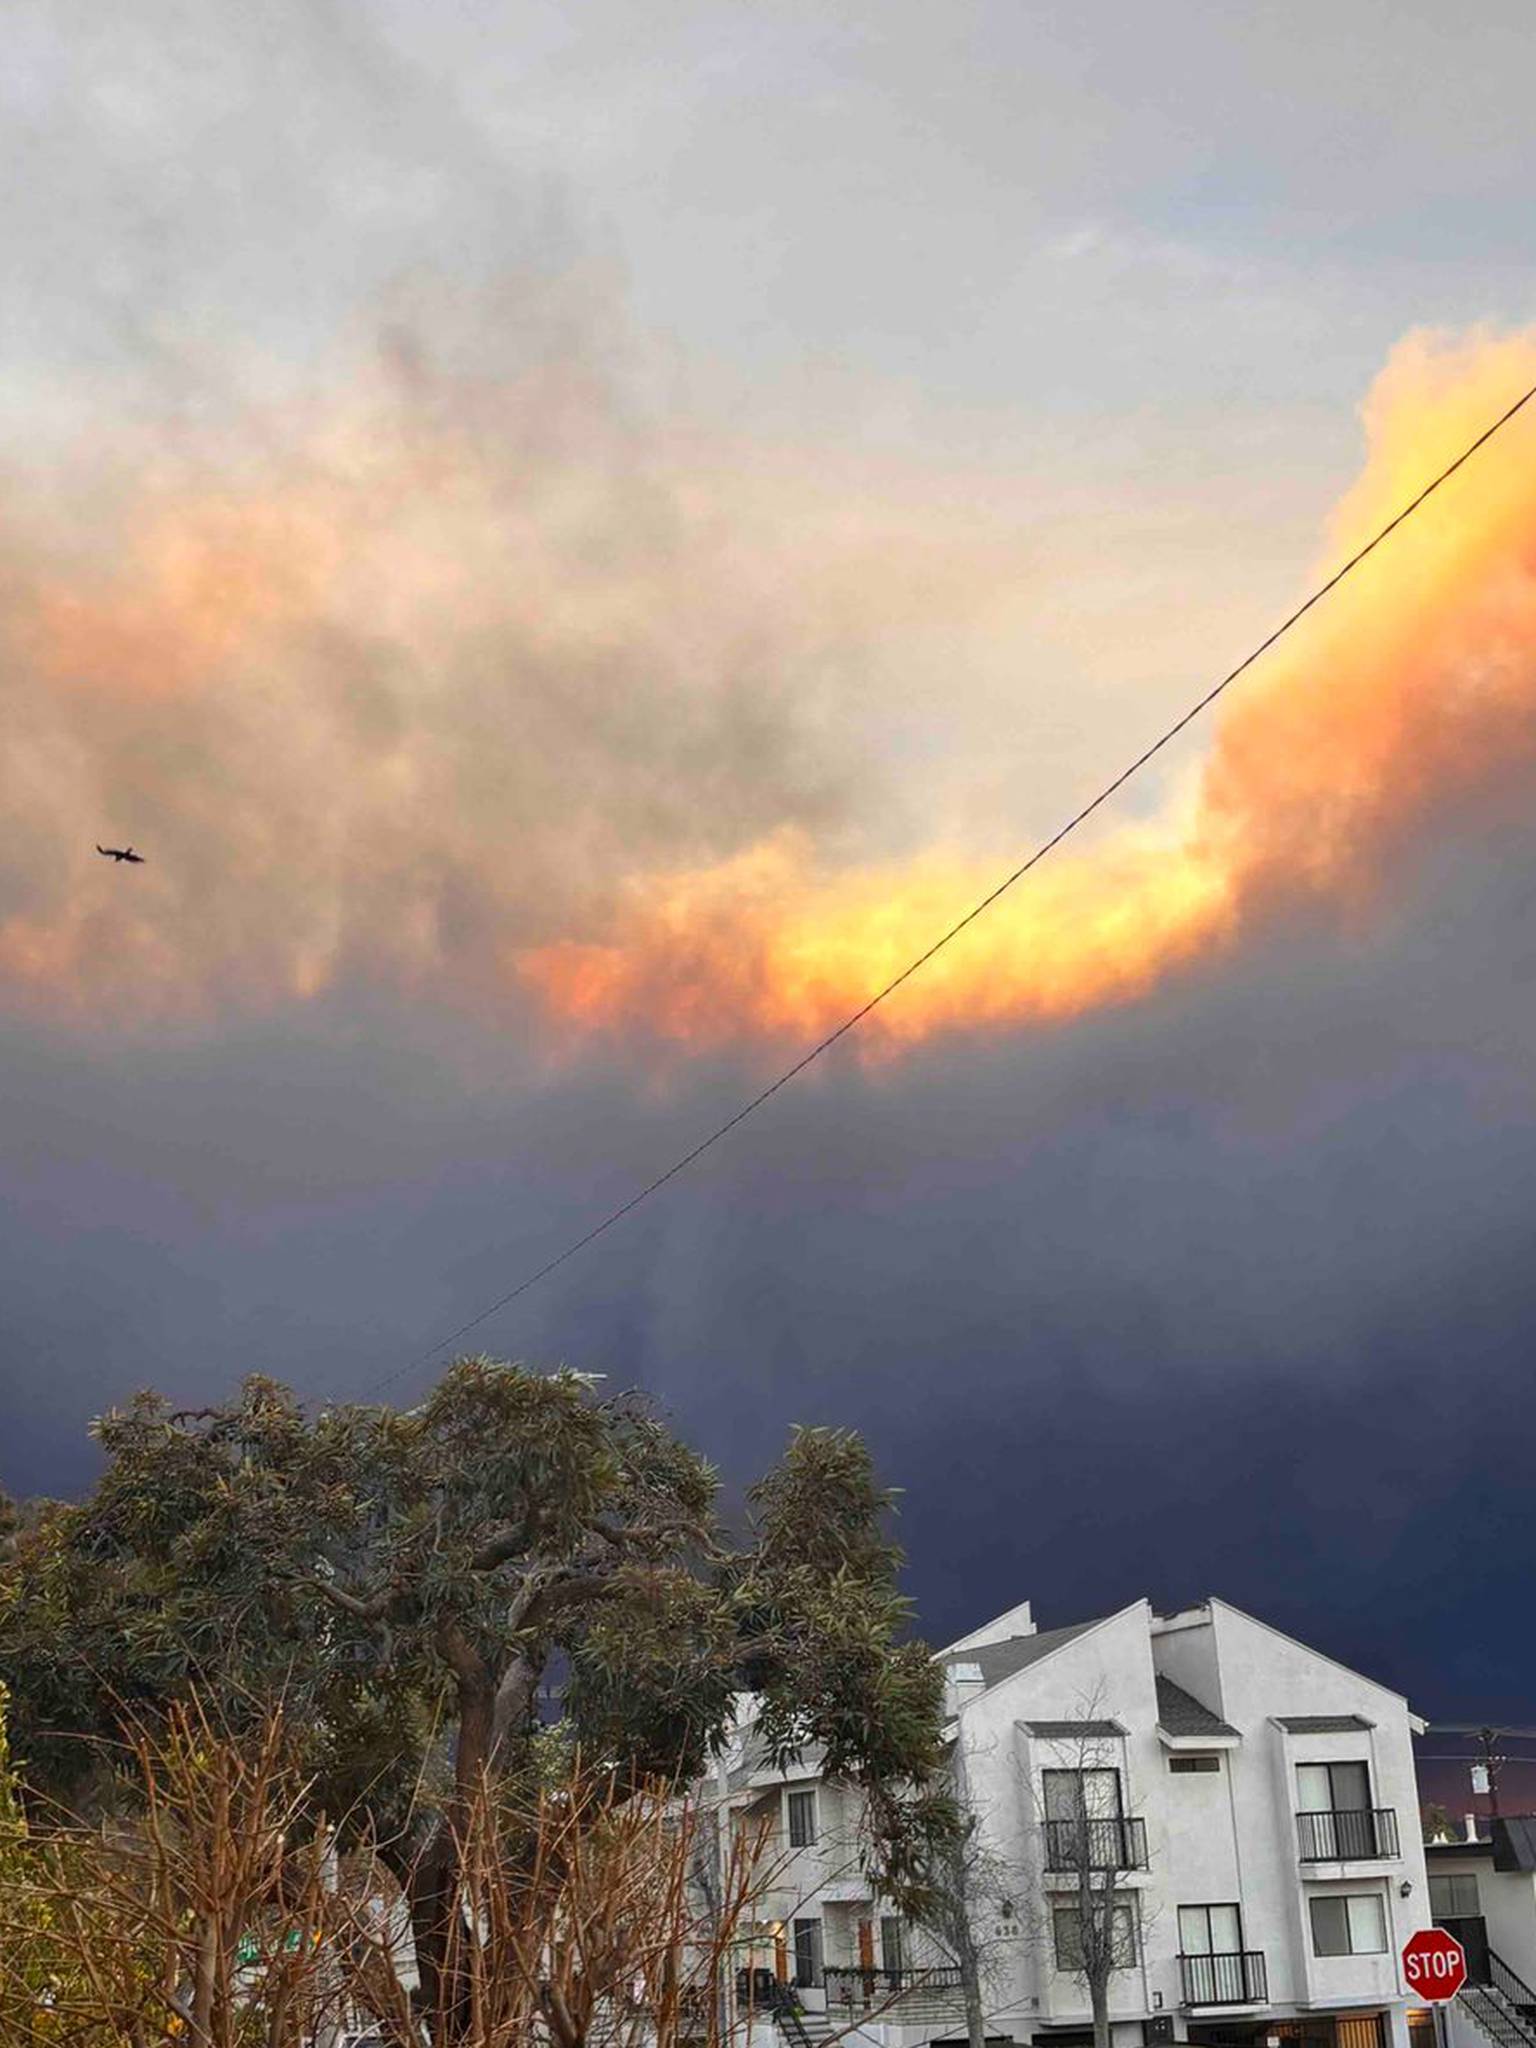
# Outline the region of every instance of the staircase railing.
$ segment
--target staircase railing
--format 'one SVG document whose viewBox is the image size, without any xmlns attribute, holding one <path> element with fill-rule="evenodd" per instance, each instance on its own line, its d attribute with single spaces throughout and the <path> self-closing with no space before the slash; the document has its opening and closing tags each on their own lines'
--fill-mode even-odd
<svg viewBox="0 0 1536 2048">
<path fill-rule="evenodd" d="M 1487 1952 L 1490 1984 L 1529 2022 L 1536 2019 L 1536 1993 L 1491 1947 Z"/>
<path fill-rule="evenodd" d="M 795 2043 L 795 2048 L 814 2048 L 811 2035 L 805 2025 L 800 2001 L 793 1987 L 774 1981 L 767 2000 L 768 2005 L 783 2032 Z"/>
<path fill-rule="evenodd" d="M 1457 1998 L 1456 2004 L 1475 2024 L 1493 2048 L 1536 2048 L 1536 2031 L 1490 1984 L 1467 1984 Z"/>
</svg>

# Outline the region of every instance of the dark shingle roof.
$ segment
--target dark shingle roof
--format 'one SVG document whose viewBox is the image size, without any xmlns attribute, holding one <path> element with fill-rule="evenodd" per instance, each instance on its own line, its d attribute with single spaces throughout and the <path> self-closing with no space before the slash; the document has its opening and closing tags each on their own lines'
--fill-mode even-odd
<svg viewBox="0 0 1536 2048">
<path fill-rule="evenodd" d="M 1023 1724 L 1033 1737 L 1063 1741 L 1079 1739 L 1124 1737 L 1126 1731 L 1120 1723 L 1112 1720 L 1034 1721 Z"/>
<path fill-rule="evenodd" d="M 733 1792 L 747 1788 L 755 1776 L 774 1769 L 767 1745 L 754 1730 L 748 1737 L 741 1760 L 727 1774 L 727 1790 Z M 817 1775 L 824 1751 L 820 1745 L 808 1745 L 805 1751 L 776 1775 L 784 1781 Z"/>
<path fill-rule="evenodd" d="M 985 1644 L 958 1652 L 949 1660 L 951 1664 L 972 1663 L 980 1668 L 985 1684 L 989 1688 L 1039 1660 L 1096 1625 L 1092 1620 L 1081 1624 L 1006 1639 L 1000 1642 Z"/>
<path fill-rule="evenodd" d="M 1288 1732 L 1295 1734 L 1345 1733 L 1370 1729 L 1374 1724 L 1357 1715 L 1276 1716 L 1278 1724 Z"/>
<path fill-rule="evenodd" d="M 727 1790 L 734 1792 L 747 1786 L 756 1774 L 768 1767 L 768 1755 L 766 1745 L 754 1731 L 748 1737 L 743 1747 L 743 1754 L 737 1765 L 727 1773 Z"/>
<path fill-rule="evenodd" d="M 1492 1828 L 1495 1869 L 1499 1871 L 1536 1871 L 1536 1816 L 1512 1816 L 1494 1819 Z"/>
<path fill-rule="evenodd" d="M 1166 1677 L 1158 1674 L 1156 1683 L 1158 1726 L 1169 1735 L 1176 1737 L 1233 1737 L 1239 1732 L 1223 1721 L 1185 1690 Z"/>
</svg>

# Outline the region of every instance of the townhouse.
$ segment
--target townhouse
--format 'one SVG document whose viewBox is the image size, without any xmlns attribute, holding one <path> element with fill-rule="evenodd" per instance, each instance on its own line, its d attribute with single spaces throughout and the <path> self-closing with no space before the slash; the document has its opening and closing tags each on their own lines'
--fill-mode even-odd
<svg viewBox="0 0 1536 2048">
<path fill-rule="evenodd" d="M 1114 2048 L 1181 2042 L 1219 2048 L 1419 2048 L 1434 2038 L 1434 2018 L 1408 1994 L 1398 1962 L 1403 1941 L 1431 1919 L 1411 1746 L 1415 1723 L 1402 1697 L 1216 1598 L 1176 1614 L 1156 1615 L 1144 1599 L 1094 1621 L 1040 1631 L 1026 1602 L 937 1653 L 946 1677 L 949 1753 L 956 1786 L 978 1819 L 981 1853 L 968 1885 L 969 1916 L 981 1950 L 989 2038 L 1047 2048 L 1086 2048 L 1092 2039 L 1079 1903 L 1086 1864 L 1115 1942 L 1108 1997 Z M 905 1926 L 872 1889 L 863 1862 L 857 1794 L 820 1776 L 813 1755 L 781 1773 L 761 1756 L 747 1703 L 710 1789 L 733 1823 L 771 1829 L 771 1883 L 743 1946 L 735 2000 L 745 2034 L 777 2033 L 796 2048 L 852 2027 L 865 2048 L 909 2048 L 964 2039 L 960 1974 L 953 1957 L 923 1929 Z"/>
<path fill-rule="evenodd" d="M 1465 1837 L 1434 1840 L 1425 1847 L 1431 1910 L 1436 1924 L 1455 1935 L 1467 1958 L 1468 1985 L 1446 2012 L 1450 2048 L 1536 2048 L 1536 1816 L 1494 1817 L 1485 1834 L 1479 1834 L 1476 1817 L 1468 1814 Z"/>
</svg>

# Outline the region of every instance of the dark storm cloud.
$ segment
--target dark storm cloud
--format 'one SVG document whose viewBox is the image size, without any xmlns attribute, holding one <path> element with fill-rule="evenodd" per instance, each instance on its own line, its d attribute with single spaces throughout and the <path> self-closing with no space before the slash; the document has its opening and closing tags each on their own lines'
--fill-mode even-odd
<svg viewBox="0 0 1536 2048">
<path fill-rule="evenodd" d="M 4 419 L 15 428 L 3 592 L 12 629 L 44 588 L 66 710 L 40 719 L 32 670 L 8 661 L 14 770 L 0 908 L 23 913 L 15 968 L 84 988 L 83 1025 L 0 1025 L 0 1478 L 21 1491 L 85 1484 L 88 1415 L 147 1381 L 201 1398 L 260 1368 L 320 1395 L 365 1391 L 624 1198 L 758 1084 L 729 1058 L 548 1069 L 517 1011 L 466 1015 L 492 928 L 538 929 L 577 884 L 636 844 L 657 861 L 714 858 L 788 818 L 883 859 L 938 822 L 1011 847 L 1189 692 L 1191 666 L 1282 610 L 1354 446 L 1348 404 L 1405 326 L 1528 305 L 1525 70 L 1486 51 L 1528 33 L 1523 8 L 1496 6 L 1479 42 L 1446 22 L 1342 23 L 1327 2 L 1210 31 L 1210 9 L 1183 1 L 1127 28 L 1125 8 L 789 10 L 514 7 L 495 33 L 480 5 L 27 5 L 7 19 Z M 1524 1710 L 1536 1675 L 1523 1641 L 1533 1424 L 1533 842 L 1482 827 L 1474 800 L 1423 833 L 1435 855 L 1348 941 L 1332 919 L 1273 921 L 1216 975 L 1186 968 L 1133 1010 L 814 1075 L 633 1221 L 480 1333 L 489 1349 L 647 1383 L 738 1482 L 768 1462 L 792 1420 L 856 1423 L 899 1485 L 923 1624 L 940 1637 L 1026 1595 L 1048 1623 L 1125 1601 L 1221 1591 L 1445 1710 Z M 637 391 L 666 381 L 589 275 L 550 170 L 623 241 L 642 317 L 730 399 L 739 436 L 634 437 Z M 81 816 L 118 804 L 162 819 L 143 972 L 111 973 L 123 878 L 97 872 Z M 120 1038 L 119 1002 L 191 988 L 214 1008 L 249 981 L 283 1000 Z M 943 449 L 942 463 L 838 482 L 838 439 Z M 225 645 L 231 589 L 278 602 L 277 632 Z M 851 566 L 804 631 L 805 573 L 852 533 Z M 599 726 L 603 745 L 575 816 L 560 778 Z M 516 665 L 531 717 L 510 746 L 496 684 Z M 424 557 L 464 566 L 464 589 L 412 591 Z M 433 806 L 391 778 L 447 758 Z M 365 542 L 335 581 L 324 544 L 346 527 Z M 483 505 L 425 515 L 444 479 Z M 1234 114 L 1218 138 L 1188 117 L 1201 98 Z M 508 840 L 550 824 L 515 874 Z M 259 573 L 230 575 L 231 523 Z"/>
<path fill-rule="evenodd" d="M 940 1638 L 1021 1596 L 1060 1621 L 1148 1592 L 1161 1601 L 1218 1591 L 1404 1687 L 1430 1711 L 1514 1710 L 1536 1679 L 1506 1618 L 1522 1597 L 1530 1545 L 1526 1477 L 1536 1426 L 1536 1273 L 1529 1208 L 1536 1158 L 1530 1035 L 1536 955 L 1536 836 L 1462 831 L 1425 858 L 1391 923 L 1362 938 L 1298 922 L 1224 979 L 1186 980 L 1139 1010 L 881 1071 L 845 1065 L 781 1099 L 691 1178 L 479 1335 L 491 1349 L 647 1383 L 738 1482 L 768 1462 L 792 1421 L 843 1421 L 864 1428 L 905 1497 L 902 1525 L 924 1626 Z M 31 1101 L 6 1153 L 4 1477 L 14 1486 L 80 1480 L 83 1416 L 143 1379 L 203 1392 L 255 1366 L 331 1394 L 383 1377 L 549 1252 L 731 1102 L 743 1079 L 723 1065 L 646 1099 L 617 1075 L 528 1089 L 463 1090 L 448 1041 L 394 1042 L 338 1021 L 307 1048 L 255 1037 L 183 1060 L 143 1053 L 113 1074 L 12 1042 L 9 1072 Z"/>
</svg>

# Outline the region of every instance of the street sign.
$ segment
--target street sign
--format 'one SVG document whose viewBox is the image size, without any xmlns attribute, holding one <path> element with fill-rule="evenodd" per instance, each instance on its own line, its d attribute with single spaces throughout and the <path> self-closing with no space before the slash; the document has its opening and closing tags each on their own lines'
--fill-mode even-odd
<svg viewBox="0 0 1536 2048">
<path fill-rule="evenodd" d="M 1460 1943 L 1442 1928 L 1431 1928 L 1414 1933 L 1403 1946 L 1402 1959 L 1404 1975 L 1411 1991 L 1429 2003 L 1442 2003 L 1453 1999 L 1465 1983 L 1467 1974 L 1465 1955 Z"/>
</svg>

